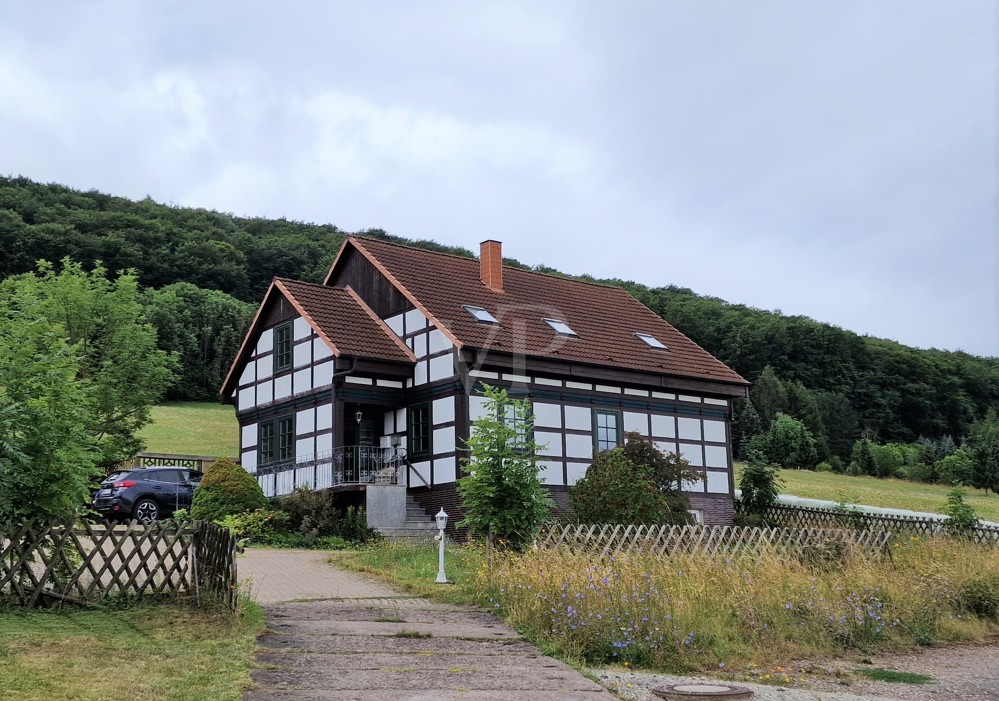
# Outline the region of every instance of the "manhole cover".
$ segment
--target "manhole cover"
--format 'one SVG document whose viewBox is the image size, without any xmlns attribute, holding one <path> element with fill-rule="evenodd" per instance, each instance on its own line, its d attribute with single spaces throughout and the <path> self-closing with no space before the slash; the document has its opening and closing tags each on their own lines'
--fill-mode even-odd
<svg viewBox="0 0 999 701">
<path fill-rule="evenodd" d="M 692 701 L 698 699 L 709 699 L 713 701 L 733 701 L 752 698 L 752 691 L 747 688 L 724 684 L 685 684 L 661 686 L 653 689 L 654 694 L 670 701 Z"/>
</svg>

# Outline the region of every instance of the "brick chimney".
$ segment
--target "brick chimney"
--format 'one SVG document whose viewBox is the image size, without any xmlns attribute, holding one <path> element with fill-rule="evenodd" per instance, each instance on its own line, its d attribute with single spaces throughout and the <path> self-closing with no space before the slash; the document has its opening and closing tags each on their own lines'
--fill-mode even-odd
<svg viewBox="0 0 999 701">
<path fill-rule="evenodd" d="M 502 243 L 494 240 L 485 240 L 480 245 L 480 278 L 483 284 L 495 292 L 503 292 L 502 254 Z"/>
</svg>

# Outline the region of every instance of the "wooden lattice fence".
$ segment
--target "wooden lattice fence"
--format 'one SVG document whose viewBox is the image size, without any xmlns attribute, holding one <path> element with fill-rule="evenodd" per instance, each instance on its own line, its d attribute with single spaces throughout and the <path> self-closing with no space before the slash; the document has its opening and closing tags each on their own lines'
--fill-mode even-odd
<svg viewBox="0 0 999 701">
<path fill-rule="evenodd" d="M 799 529 L 785 528 L 747 528 L 719 526 L 577 525 L 550 525 L 540 533 L 537 542 L 539 548 L 561 549 L 607 557 L 641 553 L 666 558 L 688 555 L 715 557 L 747 556 L 760 557 L 768 554 L 780 557 L 800 557 L 806 550 L 828 547 L 831 543 L 848 550 L 877 554 L 885 552 L 892 533 L 881 531 L 859 531 L 846 529 L 812 528 Z"/>
<path fill-rule="evenodd" d="M 188 596 L 200 603 L 208 601 L 234 608 L 236 601 L 236 541 L 228 530 L 211 523 L 195 521 L 178 525 L 168 522 L 149 524 L 97 525 L 81 521 L 62 524 L 40 524 L 29 522 L 0 535 L 0 601 L 23 606 L 68 603 L 90 605 L 115 596 Z"/>
<path fill-rule="evenodd" d="M 946 529 L 944 521 L 924 517 L 887 514 L 873 514 L 854 509 L 830 509 L 785 505 L 775 505 L 764 514 L 765 522 L 784 528 L 846 528 L 862 530 L 887 530 L 897 534 L 927 536 L 946 535 Z M 982 525 L 967 534 L 975 543 L 999 545 L 999 527 Z"/>
</svg>

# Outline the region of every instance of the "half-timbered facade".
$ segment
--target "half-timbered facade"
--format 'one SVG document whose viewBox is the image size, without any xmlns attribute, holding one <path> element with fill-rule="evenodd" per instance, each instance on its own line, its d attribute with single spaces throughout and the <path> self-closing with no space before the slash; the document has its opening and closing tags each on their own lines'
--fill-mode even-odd
<svg viewBox="0 0 999 701">
<path fill-rule="evenodd" d="M 702 473 L 702 481 L 690 488 L 691 507 L 705 523 L 728 523 L 734 510 L 730 430 L 731 398 L 745 395 L 747 382 L 621 289 L 503 266 L 499 242 L 483 242 L 479 260 L 352 236 L 344 244 L 322 285 L 277 279 L 269 289 L 223 387 L 222 398 L 237 407 L 242 465 L 255 475 L 268 496 L 281 496 L 302 485 L 313 489 L 368 490 L 369 495 L 387 485 L 412 496 L 430 513 L 441 507 L 460 517 L 455 485 L 471 423 L 483 413 L 482 383 L 507 387 L 513 396 L 530 398 L 535 416 L 535 438 L 542 446 L 541 475 L 561 507 L 568 507 L 567 490 L 583 476 L 595 453 L 619 445 L 629 431 L 652 438 L 663 451 L 676 452 Z"/>
</svg>

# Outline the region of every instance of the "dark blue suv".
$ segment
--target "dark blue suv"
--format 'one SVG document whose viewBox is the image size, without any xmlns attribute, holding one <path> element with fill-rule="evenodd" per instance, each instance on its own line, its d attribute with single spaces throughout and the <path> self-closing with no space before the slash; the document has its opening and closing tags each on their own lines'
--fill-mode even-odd
<svg viewBox="0 0 999 701">
<path fill-rule="evenodd" d="M 148 467 L 113 473 L 103 481 L 94 496 L 92 508 L 105 518 L 126 520 L 133 519 L 145 524 L 170 516 L 178 509 L 190 509 L 194 492 L 202 477 L 201 471 L 175 467 Z"/>
</svg>

